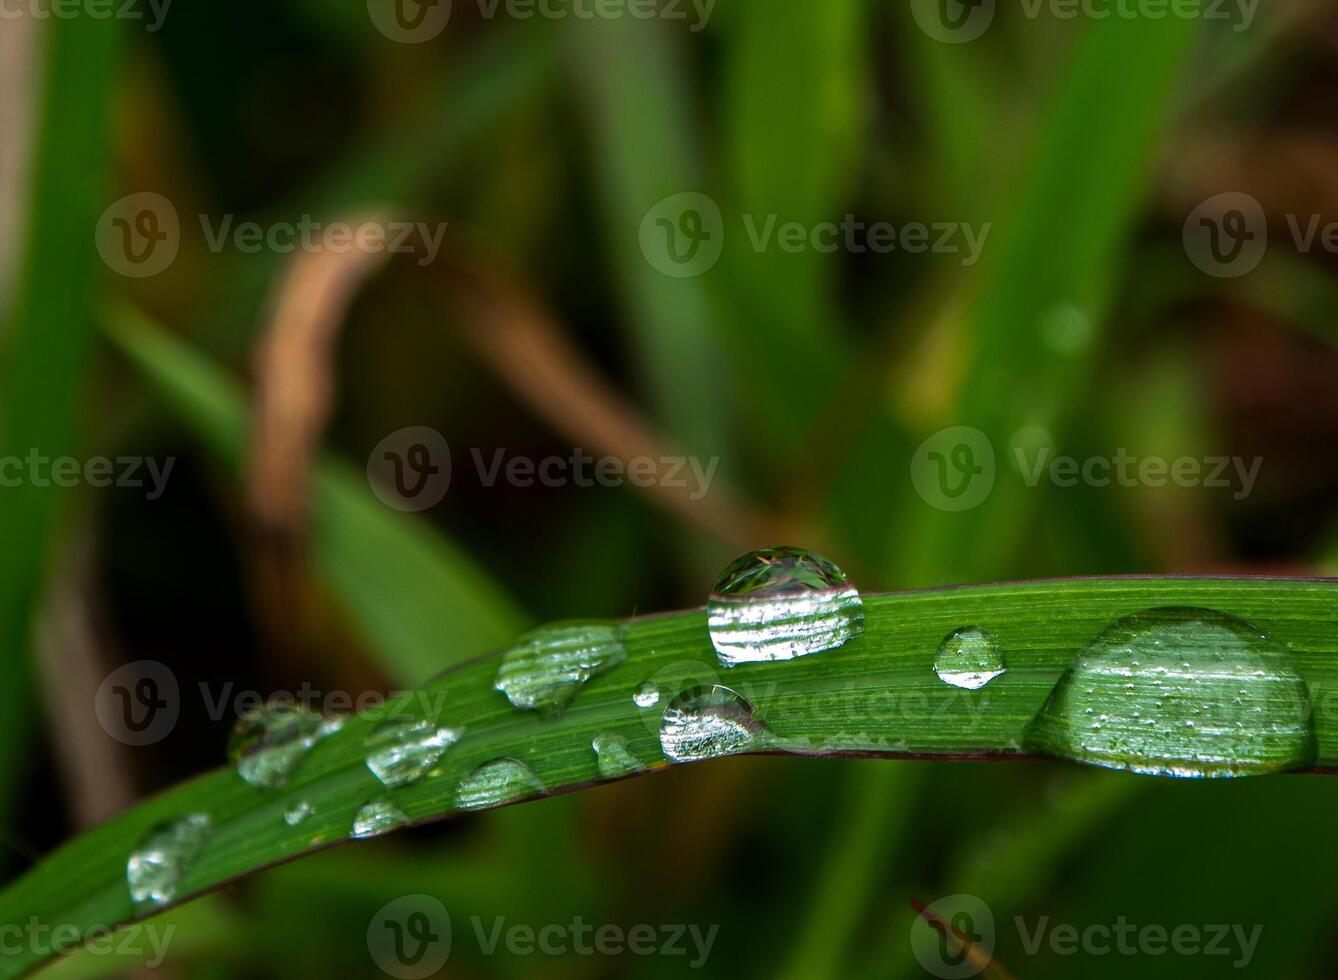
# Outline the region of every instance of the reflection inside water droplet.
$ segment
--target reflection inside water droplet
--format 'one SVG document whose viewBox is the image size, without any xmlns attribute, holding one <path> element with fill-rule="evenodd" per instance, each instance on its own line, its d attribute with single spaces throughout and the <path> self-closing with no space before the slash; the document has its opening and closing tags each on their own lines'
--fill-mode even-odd
<svg viewBox="0 0 1338 980">
<path fill-rule="evenodd" d="M 244 781 L 261 788 L 272 789 L 282 786 L 320 740 L 342 727 L 342 719 L 326 719 L 302 705 L 288 700 L 275 699 L 262 706 L 241 712 L 229 738 L 227 755 Z"/>
<path fill-rule="evenodd" d="M 1005 673 L 1006 668 L 996 638 L 989 631 L 976 627 L 963 627 L 948 635 L 939 646 L 934 663 L 934 671 L 941 680 L 950 685 L 968 690 L 978 690 Z"/>
<path fill-rule="evenodd" d="M 707 759 L 764 748 L 770 740 L 770 732 L 749 703 L 737 693 L 722 685 L 690 689 L 672 700 L 664 711 L 660 732 L 660 742 L 665 755 L 672 760 L 681 762 Z"/>
<path fill-rule="evenodd" d="M 408 823 L 408 818 L 401 810 L 388 800 L 381 799 L 368 802 L 360 808 L 354 818 L 351 834 L 354 839 L 364 839 L 378 836 Z"/>
<path fill-rule="evenodd" d="M 1058 683 L 1028 731 L 1028 748 L 1096 765 L 1148 774 L 1188 777 L 1235 777 L 1309 767 L 1317 753 L 1309 691 L 1286 648 L 1241 619 L 1210 610 L 1166 607 L 1135 614 L 1112 625 L 1086 648 Z"/>
<path fill-rule="evenodd" d="M 206 813 L 195 812 L 173 821 L 158 824 L 147 832 L 127 859 L 126 876 L 132 901 L 143 910 L 153 910 L 175 899 L 181 878 L 206 841 L 211 831 L 211 820 Z"/>
<path fill-rule="evenodd" d="M 618 778 L 640 772 L 645 768 L 633 754 L 625 738 L 619 735 L 603 734 L 593 739 L 592 746 L 596 754 L 598 771 L 601 777 L 610 779 Z"/>
<path fill-rule="evenodd" d="M 463 729 L 437 726 L 423 719 L 409 721 L 392 719 L 379 724 L 366 739 L 367 750 L 366 765 L 387 788 L 409 785 L 423 778 L 462 734 Z"/>
<path fill-rule="evenodd" d="M 619 623 L 593 621 L 555 624 L 537 629 L 523 636 L 503 656 L 494 685 L 516 708 L 553 712 L 560 711 L 592 676 L 613 669 L 626 659 L 623 628 Z"/>
<path fill-rule="evenodd" d="M 838 566 L 803 548 L 773 547 L 746 554 L 728 566 L 717 581 L 707 605 L 709 637 L 723 666 L 732 666 L 752 662 L 785 661 L 838 648 L 863 631 L 863 605 L 858 593 Z"/>
<path fill-rule="evenodd" d="M 457 789 L 457 806 L 463 809 L 479 809 L 501 805 L 544 792 L 545 788 L 542 782 L 530 767 L 515 759 L 501 758 L 482 764 L 462 780 Z"/>
</svg>

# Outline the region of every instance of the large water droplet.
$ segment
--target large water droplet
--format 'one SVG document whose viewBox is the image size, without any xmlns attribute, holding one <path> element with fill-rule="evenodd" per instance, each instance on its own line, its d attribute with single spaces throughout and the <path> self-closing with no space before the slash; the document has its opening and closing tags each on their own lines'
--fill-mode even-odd
<svg viewBox="0 0 1338 980">
<path fill-rule="evenodd" d="M 862 632 L 864 607 L 858 593 L 838 567 L 810 551 L 792 547 L 774 547 L 748 553 L 728 566 L 717 581 L 707 605 L 709 635 L 721 663 L 727 667 L 745 663 L 789 660 L 837 648 Z"/>
<path fill-rule="evenodd" d="M 948 635 L 939 646 L 934 663 L 934 671 L 941 680 L 953 686 L 969 690 L 978 690 L 1004 673 L 1006 668 L 996 638 L 989 631 L 976 627 L 964 627 Z"/>
<path fill-rule="evenodd" d="M 126 875 L 132 901 L 143 910 L 156 909 L 174 899 L 181 879 L 191 862 L 199 852 L 211 832 L 211 820 L 207 814 L 198 812 L 155 826 L 147 832 L 127 860 Z"/>
<path fill-rule="evenodd" d="M 1285 648 L 1246 622 L 1218 612 L 1199 609 L 1167 608 L 1142 612 L 1118 621 L 1088 646 L 1060 680 L 1028 731 L 1027 748 L 1091 764 L 1149 774 L 1188 777 L 1235 777 L 1303 768 L 1313 763 L 1316 753 L 1309 692 Z"/>
<path fill-rule="evenodd" d="M 401 810 L 388 800 L 382 799 L 368 802 L 358 810 L 354 818 L 351 834 L 354 839 L 364 839 L 378 836 L 408 823 L 408 818 Z"/>
<path fill-rule="evenodd" d="M 560 711 L 592 676 L 611 669 L 626 660 L 623 626 L 610 622 L 572 622 L 545 626 L 526 634 L 503 655 L 494 686 L 517 708 L 553 712 Z"/>
<path fill-rule="evenodd" d="M 737 693 L 723 686 L 716 685 L 689 690 L 674 698 L 664 711 L 660 731 L 660 742 L 665 755 L 672 760 L 681 762 L 707 759 L 759 749 L 770 741 L 770 732 L 749 703 Z"/>
<path fill-rule="evenodd" d="M 457 805 L 463 809 L 478 809 L 501 805 L 543 792 L 545 788 L 538 776 L 526 764 L 510 758 L 501 758 L 482 764 L 462 780 L 457 789 Z"/>
<path fill-rule="evenodd" d="M 601 777 L 611 779 L 630 775 L 641 771 L 645 768 L 630 750 L 627 740 L 622 735 L 602 734 L 593 739 L 592 746 L 596 754 L 598 771 Z"/>
<path fill-rule="evenodd" d="M 633 701 L 638 707 L 645 708 L 654 707 L 660 701 L 660 692 L 654 681 L 646 681 L 639 686 L 633 696 Z"/>
<path fill-rule="evenodd" d="M 270 789 L 281 787 L 319 740 L 342 727 L 342 719 L 326 719 L 302 705 L 288 700 L 273 700 L 260 707 L 245 710 L 239 716 L 228 741 L 228 757 L 244 780 L 254 786 Z"/>
<path fill-rule="evenodd" d="M 379 724 L 366 739 L 366 765 L 387 788 L 412 784 L 427 775 L 449 747 L 458 740 L 464 729 L 439 727 L 426 720 L 391 720 Z"/>
</svg>

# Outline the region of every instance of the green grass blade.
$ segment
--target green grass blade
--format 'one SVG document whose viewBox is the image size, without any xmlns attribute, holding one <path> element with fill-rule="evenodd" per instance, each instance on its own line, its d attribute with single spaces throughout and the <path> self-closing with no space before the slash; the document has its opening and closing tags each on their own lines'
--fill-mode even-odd
<svg viewBox="0 0 1338 980">
<path fill-rule="evenodd" d="M 413 683 L 437 671 L 443 664 L 475 655 L 509 640 L 526 619 L 465 553 L 425 523 L 386 508 L 374 498 L 361 476 L 342 463 L 328 460 L 320 463 L 315 481 L 311 537 L 313 566 L 340 597 L 390 676 Z M 167 397 L 187 424 L 233 468 L 239 467 L 249 423 L 242 394 L 234 382 L 135 311 L 121 308 L 108 319 L 108 335 Z"/>
<path fill-rule="evenodd" d="M 575 22 L 568 31 L 570 60 L 588 111 L 597 185 L 608 230 L 609 257 L 619 282 L 631 339 L 658 418 L 671 437 L 687 451 L 705 456 L 727 454 L 725 380 L 714 310 L 701 278 L 673 278 L 653 268 L 636 242 L 643 217 L 660 201 L 679 193 L 702 190 L 702 177 L 691 148 L 699 143 L 691 119 L 688 93 L 678 57 L 662 22 L 625 18 Z"/>
<path fill-rule="evenodd" d="M 120 21 L 80 17 L 45 22 L 45 73 L 34 161 L 24 260 L 8 334 L 3 394 L 0 399 L 0 455 L 24 458 L 33 450 L 52 459 L 78 453 L 77 418 L 87 360 L 94 286 L 103 270 L 96 256 L 94 230 L 107 202 L 101 176 L 110 153 L 110 105 L 120 48 Z M 0 666 L 5 680 L 0 686 L 0 811 L 4 808 L 24 759 L 31 722 L 30 626 L 65 491 L 27 481 L 6 489 L 0 513 L 0 539 L 5 543 L 0 565 Z"/>
<path fill-rule="evenodd" d="M 318 745 L 282 790 L 259 791 L 225 768 L 168 791 L 69 843 L 0 895 L 0 921 L 15 922 L 31 916 L 80 929 L 128 921 L 134 912 L 125 879 L 125 861 L 145 833 L 160 822 L 200 811 L 209 815 L 213 832 L 179 882 L 179 898 L 192 897 L 238 876 L 348 838 L 354 814 L 369 800 L 387 797 L 414 823 L 455 812 L 459 780 L 485 762 L 508 756 L 530 767 L 549 793 L 578 788 L 600 780 L 591 742 L 598 735 L 620 735 L 648 772 L 666 767 L 658 736 L 660 710 L 638 709 L 631 695 L 647 678 L 656 678 L 666 699 L 714 677 L 748 699 L 776 739 L 767 749 L 803 753 L 1018 757 L 1030 724 L 1077 653 L 1115 620 L 1150 607 L 1196 606 L 1242 617 L 1284 645 L 1313 694 L 1317 768 L 1338 767 L 1338 716 L 1328 710 L 1338 673 L 1338 582 L 1317 580 L 1132 578 L 1034 582 L 865 596 L 865 633 L 838 651 L 790 662 L 720 668 L 708 639 L 703 609 L 626 620 L 626 662 L 592 679 L 557 718 L 515 710 L 493 687 L 499 661 L 495 655 L 459 665 L 396 704 L 353 718 Z M 364 739 L 392 711 L 464 730 L 427 778 L 387 792 L 366 767 Z M 1008 673 L 980 691 L 968 692 L 942 683 L 931 669 L 941 637 L 968 622 L 994 631 L 1009 665 Z M 15 975 L 37 964 L 37 953 L 27 952 L 0 963 L 0 976 Z M 283 814 L 299 800 L 310 804 L 315 812 L 298 826 L 288 826 Z"/>
</svg>

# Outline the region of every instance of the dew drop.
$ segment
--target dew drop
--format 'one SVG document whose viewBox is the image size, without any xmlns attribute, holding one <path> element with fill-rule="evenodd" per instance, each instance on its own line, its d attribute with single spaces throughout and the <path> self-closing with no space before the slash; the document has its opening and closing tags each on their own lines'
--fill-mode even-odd
<svg viewBox="0 0 1338 980">
<path fill-rule="evenodd" d="M 310 803 L 306 801 L 299 801 L 288 808 L 285 812 L 284 817 L 285 823 L 289 826 L 295 826 L 303 822 L 314 813 L 314 809 Z"/>
<path fill-rule="evenodd" d="M 524 634 L 503 656 L 494 685 L 516 708 L 552 712 L 561 711 L 592 676 L 614 668 L 626 659 L 623 627 L 615 622 L 591 622 L 556 623 Z"/>
<path fill-rule="evenodd" d="M 523 763 L 511 758 L 501 758 L 482 764 L 461 780 L 457 790 L 457 805 L 463 809 L 481 809 L 513 802 L 545 791 L 545 787 L 533 770 Z"/>
<path fill-rule="evenodd" d="M 991 632 L 977 627 L 964 627 L 948 635 L 939 646 L 934 662 L 934 671 L 941 680 L 950 685 L 968 690 L 978 690 L 1006 672 L 1006 667 L 999 649 L 998 641 Z"/>
<path fill-rule="evenodd" d="M 392 720 L 383 721 L 368 736 L 365 743 L 367 750 L 366 765 L 386 787 L 398 787 L 412 784 L 427 775 L 450 746 L 456 742 L 464 730 L 460 728 L 439 727 L 426 720 Z"/>
<path fill-rule="evenodd" d="M 143 911 L 152 911 L 174 900 L 180 882 L 188 867 L 203 846 L 211 831 L 211 820 L 207 814 L 197 812 L 155 826 L 144 835 L 127 860 L 126 875 L 132 901 Z"/>
<path fill-rule="evenodd" d="M 756 715 L 752 705 L 734 691 L 721 685 L 693 688 L 674 698 L 665 709 L 660 730 L 660 743 L 667 758 L 680 762 L 702 760 L 759 749 L 770 742 L 770 731 Z"/>
<path fill-rule="evenodd" d="M 1182 777 L 1238 777 L 1307 767 L 1314 762 L 1317 750 L 1308 688 L 1286 648 L 1241 619 L 1213 611 L 1187 608 L 1163 608 L 1142 612 L 1118 621 L 1091 643 L 1062 677 L 1028 730 L 1028 748 L 1094 765 L 1148 774 Z M 1098 721 L 1091 723 L 1087 708 L 1098 708 Z"/>
<path fill-rule="evenodd" d="M 660 699 L 660 691 L 653 681 L 646 681 L 638 687 L 633 696 L 634 703 L 640 708 L 651 708 L 658 704 Z"/>
<path fill-rule="evenodd" d="M 302 705 L 288 700 L 275 699 L 261 706 L 241 712 L 228 739 L 228 756 L 243 780 L 259 788 L 274 789 L 284 785 L 295 769 L 321 739 L 342 727 L 342 719 L 326 719 Z"/>
<path fill-rule="evenodd" d="M 630 775 L 644 770 L 644 766 L 632 753 L 625 738 L 619 735 L 603 734 L 593 739 L 592 746 L 597 758 L 597 768 L 601 777 L 610 779 Z"/>
<path fill-rule="evenodd" d="M 388 800 L 382 799 L 368 802 L 357 811 L 353 823 L 351 836 L 356 839 L 364 839 L 378 836 L 406 824 L 408 819 L 405 813 Z"/>
<path fill-rule="evenodd" d="M 726 667 L 755 662 L 785 661 L 841 647 L 863 630 L 863 605 L 858 593 L 835 564 L 803 548 L 774 547 L 748 553 L 729 565 L 716 582 L 707 605 L 709 636 L 721 663 Z"/>
</svg>

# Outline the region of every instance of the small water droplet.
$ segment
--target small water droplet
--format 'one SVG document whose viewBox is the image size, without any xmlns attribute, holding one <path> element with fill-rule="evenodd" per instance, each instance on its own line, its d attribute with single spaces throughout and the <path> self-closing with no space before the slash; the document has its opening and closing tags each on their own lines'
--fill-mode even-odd
<svg viewBox="0 0 1338 980">
<path fill-rule="evenodd" d="M 754 662 L 783 661 L 836 649 L 863 631 L 863 603 L 839 567 L 804 548 L 774 547 L 748 553 L 729 565 L 716 582 L 707 605 L 709 636 L 721 663 L 727 667 Z"/>
<path fill-rule="evenodd" d="M 660 743 L 667 758 L 680 762 L 702 760 L 759 749 L 770 742 L 770 732 L 749 703 L 737 693 L 722 685 L 691 689 L 674 698 L 665 709 L 660 730 Z"/>
<path fill-rule="evenodd" d="M 318 741 L 342 727 L 343 719 L 326 719 L 302 705 L 288 700 L 275 699 L 257 708 L 247 709 L 240 713 L 229 738 L 228 756 L 241 778 L 251 785 L 268 789 L 281 788 Z"/>
<path fill-rule="evenodd" d="M 653 707 L 660 702 L 660 693 L 658 687 L 651 681 L 646 681 L 638 687 L 633 696 L 633 701 L 638 707 L 645 708 Z"/>
<path fill-rule="evenodd" d="M 1286 648 L 1243 620 L 1211 610 L 1165 607 L 1136 614 L 1116 622 L 1087 647 L 1060 680 L 1028 730 L 1028 748 L 1098 766 L 1148 774 L 1187 777 L 1235 777 L 1303 768 L 1313 763 L 1317 752 L 1309 691 Z M 1102 709 L 1100 728 L 1080 733 L 1078 719 L 1093 702 Z"/>
<path fill-rule="evenodd" d="M 368 802 L 357 811 L 353 823 L 351 835 L 355 840 L 375 837 L 408 823 L 408 818 L 401 810 L 388 800 L 382 799 Z"/>
<path fill-rule="evenodd" d="M 616 622 L 591 622 L 556 623 L 524 634 L 504 655 L 496 677 L 495 686 L 516 708 L 554 712 L 560 711 L 591 677 L 616 667 L 626 659 L 623 627 Z"/>
<path fill-rule="evenodd" d="M 156 825 L 145 834 L 127 860 L 126 875 L 132 901 L 142 910 L 152 910 L 160 907 L 175 899 L 180 881 L 191 862 L 199 852 L 211 832 L 211 820 L 207 814 L 196 812 L 177 819 Z"/>
<path fill-rule="evenodd" d="M 411 784 L 423 778 L 462 734 L 462 728 L 439 727 L 426 720 L 400 720 L 390 719 L 379 724 L 366 739 L 366 765 L 386 787 L 397 787 Z"/>
<path fill-rule="evenodd" d="M 463 809 L 479 809 L 501 805 L 543 792 L 545 788 L 542 782 L 532 769 L 520 761 L 509 758 L 501 758 L 482 764 L 462 780 L 457 789 L 457 805 Z"/>
<path fill-rule="evenodd" d="M 637 758 L 633 755 L 625 738 L 619 735 L 601 734 L 593 740 L 592 745 L 597 757 L 597 768 L 601 777 L 613 779 L 639 772 L 645 768 Z"/>
<path fill-rule="evenodd" d="M 948 635 L 939 646 L 934 663 L 934 671 L 941 680 L 950 685 L 968 690 L 978 690 L 1006 672 L 1006 667 L 999 649 L 998 641 L 992 633 L 979 627 L 964 627 Z"/>
<path fill-rule="evenodd" d="M 299 801 L 288 808 L 285 812 L 284 817 L 285 823 L 289 826 L 295 826 L 301 823 L 314 813 L 314 809 L 311 804 L 306 801 Z"/>
</svg>

